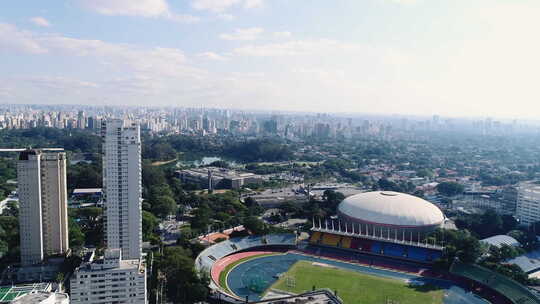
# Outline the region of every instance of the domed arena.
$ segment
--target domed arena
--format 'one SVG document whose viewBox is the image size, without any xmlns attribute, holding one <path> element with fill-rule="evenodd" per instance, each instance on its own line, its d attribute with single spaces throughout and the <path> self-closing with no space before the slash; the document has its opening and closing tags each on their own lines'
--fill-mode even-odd
<svg viewBox="0 0 540 304">
<path fill-rule="evenodd" d="M 445 218 L 441 210 L 433 204 L 425 200 L 418 197 L 403 193 L 387 191 L 374 191 L 351 196 L 342 201 L 338 207 L 338 215 L 344 221 L 356 225 L 356 229 L 361 229 L 369 234 L 380 235 L 392 235 L 398 238 L 416 238 L 421 234 L 429 233 L 443 224 Z"/>
</svg>

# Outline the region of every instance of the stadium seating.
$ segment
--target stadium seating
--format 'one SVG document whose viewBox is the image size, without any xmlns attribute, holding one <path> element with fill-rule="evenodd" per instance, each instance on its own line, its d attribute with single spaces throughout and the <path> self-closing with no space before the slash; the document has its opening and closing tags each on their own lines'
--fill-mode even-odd
<svg viewBox="0 0 540 304">
<path fill-rule="evenodd" d="M 341 237 L 337 235 L 325 233 L 322 236 L 322 244 L 330 246 L 337 246 L 339 242 Z"/>
<path fill-rule="evenodd" d="M 383 248 L 382 250 L 384 255 L 396 257 L 404 257 L 405 253 L 405 247 L 397 244 L 389 243 L 384 243 L 382 247 Z"/>
<path fill-rule="evenodd" d="M 348 237 L 342 237 L 340 247 L 349 249 L 350 247 L 351 249 L 351 244 L 352 238 Z"/>
<path fill-rule="evenodd" d="M 359 249 L 360 243 L 359 239 L 355 238 L 352 238 L 351 243 L 349 248 L 352 249 Z"/>
<path fill-rule="evenodd" d="M 359 238 L 354 238 L 346 236 L 341 236 L 328 233 L 313 232 L 308 242 L 315 245 L 320 244 L 328 246 L 357 250 L 370 253 L 392 257 L 403 258 L 425 263 L 434 261 L 441 256 L 441 251 L 409 245 L 394 243 L 383 241 L 377 241 Z"/>
<path fill-rule="evenodd" d="M 371 252 L 373 241 L 369 240 L 361 239 L 356 239 L 357 244 L 356 249 L 366 252 Z"/>
<path fill-rule="evenodd" d="M 539 304 L 540 300 L 526 287 L 511 279 L 481 266 L 461 263 L 462 262 L 455 261 L 450 268 L 450 273 L 475 281 L 496 291 L 507 298 L 513 303 L 526 304 Z"/>
<path fill-rule="evenodd" d="M 372 253 L 381 254 L 382 254 L 382 246 L 380 242 L 373 242 L 371 248 L 370 248 Z"/>
<path fill-rule="evenodd" d="M 274 234 L 266 236 L 266 244 L 271 245 L 281 245 L 285 244 L 294 245 L 296 242 L 296 236 L 293 234 L 287 233 L 289 234 Z"/>
<path fill-rule="evenodd" d="M 407 246 L 406 251 L 407 257 L 410 259 L 421 261 L 428 261 L 428 252 L 426 249 L 417 247 Z"/>
<path fill-rule="evenodd" d="M 313 244 L 317 244 L 319 241 L 321 237 L 321 233 L 317 231 L 315 232 L 313 232 L 309 240 L 310 243 Z"/>
<path fill-rule="evenodd" d="M 262 237 L 258 236 L 247 236 L 249 237 L 235 238 L 223 241 L 207 248 L 200 253 L 196 260 L 195 266 L 199 270 L 204 269 L 208 271 L 211 269 L 215 262 L 235 252 L 265 245 L 262 240 Z M 295 245 L 296 241 L 296 236 L 293 234 L 277 234 L 275 235 L 269 235 L 265 237 L 268 244 L 273 245 L 285 245 L 283 246 Z"/>
</svg>

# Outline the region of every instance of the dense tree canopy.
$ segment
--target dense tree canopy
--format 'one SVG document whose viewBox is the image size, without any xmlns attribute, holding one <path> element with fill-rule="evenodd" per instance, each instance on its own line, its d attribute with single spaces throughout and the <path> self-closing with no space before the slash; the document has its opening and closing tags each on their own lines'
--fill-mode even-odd
<svg viewBox="0 0 540 304">
<path fill-rule="evenodd" d="M 165 278 L 166 293 L 168 300 L 174 303 L 194 303 L 206 300 L 209 292 L 208 288 L 209 278 L 203 274 L 199 275 L 194 268 L 194 262 L 191 256 L 191 251 L 180 247 L 166 247 L 162 256 L 158 263 L 159 268 L 163 271 Z"/>
<path fill-rule="evenodd" d="M 437 185 L 437 190 L 442 194 L 449 197 L 463 193 L 464 189 L 463 185 L 459 184 L 455 182 L 443 182 Z"/>
</svg>

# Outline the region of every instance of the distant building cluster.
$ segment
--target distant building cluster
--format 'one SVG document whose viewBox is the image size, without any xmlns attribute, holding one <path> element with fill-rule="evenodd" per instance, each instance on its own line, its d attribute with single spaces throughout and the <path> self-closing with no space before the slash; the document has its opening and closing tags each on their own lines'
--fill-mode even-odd
<svg viewBox="0 0 540 304">
<path fill-rule="evenodd" d="M 38 127 L 49 127 L 63 129 L 83 129 L 100 130 L 102 121 L 112 117 L 123 117 L 127 119 L 135 119 L 140 122 L 141 129 L 153 132 L 178 133 L 200 135 L 209 135 L 223 133 L 248 136 L 275 136 L 289 139 L 314 138 L 326 139 L 333 138 L 352 138 L 360 136 L 369 136 L 392 137 L 398 135 L 407 135 L 417 131 L 470 131 L 480 134 L 510 134 L 518 132 L 538 132 L 539 130 L 516 120 L 508 121 L 498 121 L 488 118 L 481 120 L 453 119 L 445 118 L 435 115 L 431 118 L 385 117 L 370 116 L 366 117 L 339 117 L 326 114 L 273 114 L 257 112 L 237 111 L 225 109 L 197 108 L 103 107 L 79 106 L 67 106 L 7 105 L 0 107 L 0 129 L 24 129 Z"/>
</svg>

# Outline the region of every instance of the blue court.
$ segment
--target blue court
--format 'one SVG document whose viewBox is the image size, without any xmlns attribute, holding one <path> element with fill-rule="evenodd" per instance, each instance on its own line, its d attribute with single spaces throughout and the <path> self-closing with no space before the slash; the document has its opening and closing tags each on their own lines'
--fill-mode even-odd
<svg viewBox="0 0 540 304">
<path fill-rule="evenodd" d="M 230 290 L 238 296 L 243 298 L 248 297 L 250 301 L 255 301 L 260 300 L 261 294 L 269 287 L 278 280 L 279 275 L 286 272 L 293 264 L 300 260 L 315 262 L 319 262 L 367 274 L 394 279 L 422 283 L 428 283 L 445 289 L 444 304 L 484 304 L 488 302 L 465 290 L 449 281 L 440 280 L 416 276 L 416 275 L 375 268 L 320 258 L 292 253 L 270 256 L 252 259 L 238 265 L 229 272 L 227 279 L 227 284 Z M 261 287 L 254 290 L 253 285 Z"/>
</svg>

